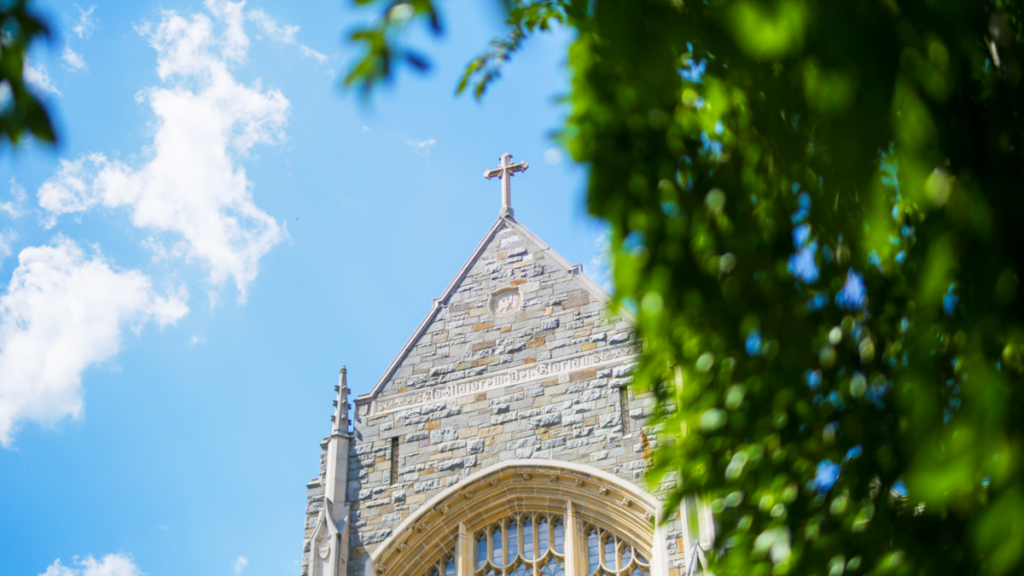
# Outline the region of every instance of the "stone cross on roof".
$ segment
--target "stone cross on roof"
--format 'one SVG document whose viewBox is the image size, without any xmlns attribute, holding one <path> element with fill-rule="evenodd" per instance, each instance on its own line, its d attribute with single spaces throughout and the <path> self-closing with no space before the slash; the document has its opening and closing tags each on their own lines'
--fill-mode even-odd
<svg viewBox="0 0 1024 576">
<path fill-rule="evenodd" d="M 495 177 L 499 177 L 502 182 L 502 206 L 500 214 L 503 217 L 512 217 L 514 214 L 511 204 L 511 195 L 510 180 L 514 173 L 526 171 L 528 167 L 527 162 L 521 162 L 517 164 L 511 164 L 512 154 L 506 153 L 500 157 L 500 168 L 485 170 L 484 177 L 488 179 Z"/>
</svg>

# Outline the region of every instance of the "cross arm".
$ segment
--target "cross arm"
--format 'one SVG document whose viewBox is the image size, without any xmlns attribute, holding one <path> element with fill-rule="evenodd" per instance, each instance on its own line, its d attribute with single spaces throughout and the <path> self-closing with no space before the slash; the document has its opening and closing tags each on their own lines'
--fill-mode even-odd
<svg viewBox="0 0 1024 576">
<path fill-rule="evenodd" d="M 484 172 L 484 176 L 486 179 L 490 179 L 494 177 L 501 177 L 503 169 L 498 167 L 497 169 L 489 169 Z"/>
</svg>

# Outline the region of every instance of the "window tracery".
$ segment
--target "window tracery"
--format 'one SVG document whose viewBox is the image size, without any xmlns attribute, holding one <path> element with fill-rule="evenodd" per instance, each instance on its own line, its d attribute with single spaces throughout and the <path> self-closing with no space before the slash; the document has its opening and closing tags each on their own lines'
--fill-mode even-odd
<svg viewBox="0 0 1024 576">
<path fill-rule="evenodd" d="M 506 461 L 438 494 L 405 519 L 372 554 L 367 574 L 378 576 L 668 576 L 666 556 L 667 528 L 652 521 L 660 509 L 656 500 L 632 485 L 610 475 L 581 464 Z"/>
<path fill-rule="evenodd" d="M 456 576 L 456 564 L 454 552 L 449 552 L 441 556 L 434 564 L 429 567 L 425 573 L 425 576 Z"/>
<path fill-rule="evenodd" d="M 586 541 L 587 561 L 586 573 L 590 576 L 650 576 L 650 561 L 632 545 L 619 536 L 605 529 L 589 524 L 584 531 Z"/>
<path fill-rule="evenodd" d="M 475 537 L 475 576 L 565 576 L 565 554 L 566 532 L 564 519 L 561 515 L 541 512 L 529 512 L 510 515 L 479 530 Z"/>
</svg>

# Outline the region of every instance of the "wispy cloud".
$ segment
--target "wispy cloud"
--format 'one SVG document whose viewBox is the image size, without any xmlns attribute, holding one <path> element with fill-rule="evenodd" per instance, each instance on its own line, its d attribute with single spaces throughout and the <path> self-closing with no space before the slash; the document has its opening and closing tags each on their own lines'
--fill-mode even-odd
<svg viewBox="0 0 1024 576">
<path fill-rule="evenodd" d="M 74 51 L 69 46 L 65 46 L 61 56 L 67 68 L 73 71 L 79 71 L 87 68 L 87 64 L 82 56 Z"/>
<path fill-rule="evenodd" d="M 39 205 L 50 214 L 50 227 L 61 214 L 79 212 L 98 206 L 110 208 L 129 207 L 133 225 L 184 240 L 183 250 L 164 250 L 165 254 L 183 253 L 206 264 L 211 284 L 218 285 L 232 278 L 244 303 L 248 285 L 257 277 L 260 259 L 285 236 L 281 224 L 256 206 L 251 195 L 252 185 L 239 161 L 248 156 L 254 146 L 282 141 L 290 104 L 279 90 L 263 88 L 259 81 L 250 86 L 240 84 L 231 74 L 230 65 L 244 59 L 250 42 L 243 29 L 243 2 L 207 0 L 206 5 L 217 21 L 202 13 L 187 18 L 166 10 L 158 24 L 146 23 L 136 29 L 157 52 L 157 72 L 164 86 L 148 88 L 141 93 L 156 115 L 155 132 L 149 161 L 136 167 L 94 152 L 72 161 L 62 160 L 59 169 L 38 191 Z M 146 243 L 152 247 L 161 244 L 151 237 Z"/>
<path fill-rule="evenodd" d="M 93 14 L 97 6 L 92 5 L 87 11 L 76 4 L 75 7 L 79 13 L 78 19 L 71 29 L 80 39 L 88 38 L 96 27 L 96 19 Z"/>
<path fill-rule="evenodd" d="M 0 261 L 2 261 L 12 254 L 11 244 L 19 237 L 15 231 L 8 229 L 0 233 Z"/>
<path fill-rule="evenodd" d="M 24 207 L 27 196 L 25 188 L 18 183 L 15 178 L 11 178 L 10 183 L 10 194 L 15 199 L 0 203 L 0 212 L 6 213 L 10 218 L 18 218 L 26 214 Z"/>
<path fill-rule="evenodd" d="M 129 555 L 121 554 L 111 554 L 103 557 L 101 561 L 95 560 L 91 555 L 80 561 L 76 558 L 71 566 L 63 565 L 59 558 L 53 562 L 41 576 L 140 576 L 141 572 Z"/>
<path fill-rule="evenodd" d="M 612 292 L 614 287 L 611 278 L 611 259 L 610 255 L 611 245 L 611 239 L 610 230 L 606 230 L 594 237 L 594 246 L 595 252 L 589 264 L 589 276 L 607 291 Z"/>
<path fill-rule="evenodd" d="M 433 138 L 422 140 L 417 140 L 404 135 L 405 143 L 413 149 L 414 153 L 421 155 L 428 155 L 432 147 L 436 144 L 436 140 Z"/>
<path fill-rule="evenodd" d="M 154 321 L 162 326 L 176 322 L 188 312 L 184 290 L 165 296 L 155 293 L 150 278 L 135 270 L 117 271 L 99 254 L 88 256 L 71 240 L 58 235 L 50 246 L 24 248 L 19 255 L 17 267 L 0 302 L 0 445 L 10 447 L 17 428 L 24 420 L 52 426 L 64 418 L 78 418 L 82 411 L 81 373 L 88 367 L 116 355 L 119 349 L 122 324 L 128 323 L 137 333 L 146 322 Z"/>
<path fill-rule="evenodd" d="M 247 17 L 256 23 L 258 28 L 270 39 L 281 43 L 298 47 L 302 56 L 317 61 L 320 65 L 327 62 L 329 57 L 296 40 L 296 36 L 300 29 L 298 25 L 283 25 L 260 9 L 255 9 L 247 12 Z"/>
<path fill-rule="evenodd" d="M 552 166 L 556 165 L 560 163 L 562 159 L 562 153 L 560 149 L 556 147 L 552 147 L 544 152 L 543 158 L 546 164 Z"/>
<path fill-rule="evenodd" d="M 42 95 L 48 93 L 61 96 L 61 92 L 57 89 L 50 78 L 44 65 L 36 63 L 30 59 L 26 59 L 23 73 L 25 82 L 34 90 Z"/>
<path fill-rule="evenodd" d="M 245 557 L 241 556 L 234 562 L 233 568 L 234 574 L 240 574 L 245 568 L 248 564 L 248 560 Z"/>
</svg>

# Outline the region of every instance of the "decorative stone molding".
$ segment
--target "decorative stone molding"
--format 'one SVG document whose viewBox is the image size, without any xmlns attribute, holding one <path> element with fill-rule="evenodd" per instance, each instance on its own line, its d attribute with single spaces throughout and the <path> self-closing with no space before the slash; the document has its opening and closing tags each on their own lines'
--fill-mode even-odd
<svg viewBox="0 0 1024 576">
<path fill-rule="evenodd" d="M 557 377 L 567 382 L 573 372 L 634 359 L 641 351 L 641 345 L 635 341 L 620 345 L 605 347 L 572 355 L 489 373 L 483 376 L 467 378 L 431 386 L 424 390 L 418 390 L 372 400 L 360 409 L 360 415 L 365 417 L 376 416 L 400 410 L 414 409 L 419 406 L 450 401 L 464 396 L 477 394 L 500 388 L 525 384 Z"/>
<path fill-rule="evenodd" d="M 522 307 L 523 299 L 518 287 L 500 289 L 491 295 L 488 301 L 488 309 L 494 318 L 500 318 L 510 316 L 519 311 Z"/>
<path fill-rule="evenodd" d="M 455 550 L 456 557 L 471 548 L 460 541 L 460 532 L 471 534 L 515 511 L 539 511 L 576 519 L 583 525 L 595 525 L 613 529 L 646 553 L 651 561 L 651 576 L 667 576 L 666 545 L 663 528 L 655 527 L 654 520 L 659 517 L 660 502 L 637 486 L 613 475 L 584 464 L 540 459 L 506 461 L 472 475 L 456 485 L 441 491 L 395 528 L 390 536 L 370 553 L 378 576 L 418 576 L 407 571 L 410 566 L 430 566 Z M 444 513 L 444 521 L 427 530 L 423 518 L 437 511 Z M 502 481 L 517 478 L 528 480 L 541 473 L 550 481 L 528 484 Z M 597 486 L 598 496 L 587 485 Z"/>
</svg>

